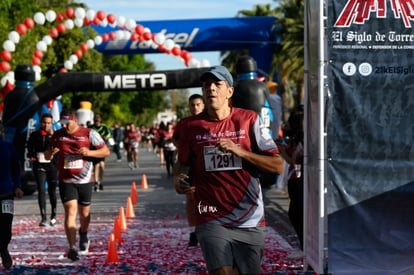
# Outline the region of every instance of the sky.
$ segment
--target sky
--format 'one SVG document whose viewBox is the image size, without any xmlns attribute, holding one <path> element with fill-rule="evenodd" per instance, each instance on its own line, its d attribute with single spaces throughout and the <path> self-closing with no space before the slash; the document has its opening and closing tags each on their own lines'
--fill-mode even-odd
<svg viewBox="0 0 414 275">
<path fill-rule="evenodd" d="M 113 1 L 105 0 L 80 0 L 76 2 L 80 2 L 86 4 L 88 8 L 97 11 L 102 10 L 107 14 L 111 13 L 117 16 L 123 16 L 127 19 L 134 19 L 138 21 L 157 20 L 192 19 L 217 18 L 235 17 L 240 10 L 252 10 L 255 5 L 274 3 L 272 0 L 263 1 L 257 0 L 117 0 Z M 158 70 L 183 69 L 185 65 L 168 55 L 162 53 L 158 54 L 146 54 L 145 59 L 155 64 Z M 211 65 L 221 64 L 219 52 L 195 52 L 191 54 L 198 60 L 207 59 Z"/>
</svg>

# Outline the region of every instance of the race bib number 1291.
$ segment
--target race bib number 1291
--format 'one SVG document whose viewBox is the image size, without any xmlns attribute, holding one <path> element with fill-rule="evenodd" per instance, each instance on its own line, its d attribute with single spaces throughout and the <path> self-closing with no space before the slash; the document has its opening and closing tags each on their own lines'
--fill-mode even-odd
<svg viewBox="0 0 414 275">
<path fill-rule="evenodd" d="M 242 169 L 242 162 L 240 157 L 238 157 L 231 153 L 224 153 L 219 150 L 214 146 L 204 146 L 204 153 L 205 171 L 218 171 L 235 170 Z"/>
</svg>

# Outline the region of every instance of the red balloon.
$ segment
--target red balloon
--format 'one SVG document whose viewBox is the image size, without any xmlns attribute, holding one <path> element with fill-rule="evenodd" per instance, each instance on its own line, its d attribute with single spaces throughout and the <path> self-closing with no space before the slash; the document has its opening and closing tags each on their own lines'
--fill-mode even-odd
<svg viewBox="0 0 414 275">
<path fill-rule="evenodd" d="M 106 34 L 102 34 L 102 39 L 105 43 L 106 42 L 109 40 L 109 35 L 105 33 Z"/>
<path fill-rule="evenodd" d="M 24 23 L 28 29 L 32 29 L 34 28 L 34 24 L 35 24 L 32 18 L 26 18 L 24 21 Z"/>
<path fill-rule="evenodd" d="M 181 52 L 181 56 L 184 60 L 188 62 L 192 57 L 192 55 L 186 50 L 182 50 Z"/>
<path fill-rule="evenodd" d="M 116 33 L 115 32 L 111 32 L 109 33 L 109 37 L 111 40 L 115 40 L 116 38 Z"/>
<path fill-rule="evenodd" d="M 84 44 L 81 44 L 80 48 L 82 51 L 83 52 L 87 52 L 88 50 L 88 45 L 86 43 L 82 43 Z"/>
<path fill-rule="evenodd" d="M 84 25 L 87 26 L 88 26 L 92 23 L 90 21 L 86 16 L 83 21 L 84 21 Z"/>
<path fill-rule="evenodd" d="M 42 59 L 44 56 L 43 52 L 41 50 L 37 49 L 37 51 L 36 49 L 33 55 L 33 56 L 37 58 Z"/>
<path fill-rule="evenodd" d="M 93 21 L 94 26 L 95 25 L 100 25 L 98 24 L 102 21 L 97 17 L 95 17 Z"/>
<path fill-rule="evenodd" d="M 27 31 L 27 28 L 25 24 L 18 24 L 16 28 L 16 31 L 21 35 L 25 35 Z"/>
<path fill-rule="evenodd" d="M 144 40 L 150 40 L 152 38 L 152 34 L 149 32 L 145 32 L 143 35 Z"/>
<path fill-rule="evenodd" d="M 104 20 L 105 16 L 105 12 L 101 10 L 102 11 L 98 11 L 96 15 L 96 17 L 100 19 L 101 21 Z"/>
<path fill-rule="evenodd" d="M 35 57 L 33 58 L 32 59 L 32 63 L 31 61 L 32 65 L 39 65 L 40 67 L 41 63 L 41 60 L 39 58 Z"/>
<path fill-rule="evenodd" d="M 164 51 L 166 50 L 163 44 L 161 44 L 158 46 L 158 50 L 162 52 L 166 52 Z"/>
<path fill-rule="evenodd" d="M 0 71 L 6 72 L 11 70 L 11 67 L 9 63 L 4 61 L 0 62 Z"/>
<path fill-rule="evenodd" d="M 57 13 L 56 17 L 56 21 L 61 22 L 63 22 L 65 18 L 65 15 L 63 13 L 59 12 L 60 13 Z"/>
<path fill-rule="evenodd" d="M 49 35 L 54 38 L 57 38 L 59 35 L 59 33 L 57 29 L 55 28 L 53 28 L 49 30 Z"/>
<path fill-rule="evenodd" d="M 138 41 L 139 37 L 140 36 L 136 33 L 132 33 L 131 36 L 130 40 L 131 39 L 133 41 Z"/>
<path fill-rule="evenodd" d="M 74 54 L 75 55 L 79 58 L 82 58 L 83 53 L 81 53 L 83 52 L 79 49 L 75 51 Z"/>
<path fill-rule="evenodd" d="M 141 25 L 137 25 L 135 28 L 136 33 L 138 33 L 140 35 L 144 34 L 144 27 Z"/>
<path fill-rule="evenodd" d="M 5 50 L 0 53 L 0 58 L 5 61 L 11 61 L 12 57 L 12 54 L 8 51 Z"/>
<path fill-rule="evenodd" d="M 179 47 L 175 46 L 176 47 L 173 47 L 171 51 L 173 55 L 178 56 L 180 56 L 181 52 L 181 49 Z"/>
<path fill-rule="evenodd" d="M 116 19 L 115 15 L 111 14 L 108 14 L 107 17 L 107 21 L 111 24 L 113 24 L 116 20 Z"/>
<path fill-rule="evenodd" d="M 74 9 L 70 7 L 66 9 L 65 13 L 68 18 L 72 19 L 74 16 Z"/>
<path fill-rule="evenodd" d="M 68 72 L 66 68 L 61 68 L 60 67 L 59 72 Z"/>
<path fill-rule="evenodd" d="M 64 23 L 60 23 L 59 25 L 58 23 L 57 29 L 59 33 L 64 33 L 66 31 L 66 27 Z"/>
</svg>

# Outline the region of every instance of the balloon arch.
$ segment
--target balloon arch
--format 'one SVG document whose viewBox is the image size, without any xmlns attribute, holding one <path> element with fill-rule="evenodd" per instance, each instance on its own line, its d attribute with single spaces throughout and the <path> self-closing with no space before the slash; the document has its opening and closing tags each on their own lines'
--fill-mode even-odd
<svg viewBox="0 0 414 275">
<path fill-rule="evenodd" d="M 36 25 L 43 25 L 46 21 L 52 23 L 57 21 L 57 25 L 49 29 L 49 33 L 36 43 L 36 50 L 34 50 L 31 63 L 36 74 L 36 81 L 41 80 L 41 69 L 42 59 L 48 47 L 52 44 L 53 40 L 63 33 L 76 27 L 81 27 L 93 24 L 105 27 L 109 25 L 114 28 L 114 31 L 95 36 L 94 39 L 89 39 L 78 48 L 73 53 L 64 63 L 64 68 L 60 69 L 60 72 L 66 72 L 73 69 L 83 54 L 104 42 L 111 40 L 130 40 L 149 43 L 153 48 L 161 52 L 172 55 L 182 62 L 188 67 L 193 68 L 206 67 L 210 66 L 209 61 L 205 60 L 200 61 L 194 58 L 189 51 L 183 49 L 171 39 L 167 39 L 163 33 L 151 33 L 150 29 L 136 23 L 135 19 L 127 19 L 121 15 L 117 17 L 113 14 L 107 14 L 103 11 L 86 10 L 80 7 L 74 9 L 70 7 L 63 13 L 50 10 L 44 14 L 40 12 L 35 13 L 33 18 L 27 18 L 21 23 L 16 26 L 15 30 L 10 32 L 7 39 L 3 43 L 3 50 L 0 54 L 0 71 L 6 72 L 5 76 L 0 80 L 2 88 L 8 84 L 14 84 L 14 73 L 9 62 L 12 60 L 12 52 L 15 52 L 16 46 L 20 41 L 20 37 L 26 34 L 28 30 L 34 29 Z"/>
</svg>

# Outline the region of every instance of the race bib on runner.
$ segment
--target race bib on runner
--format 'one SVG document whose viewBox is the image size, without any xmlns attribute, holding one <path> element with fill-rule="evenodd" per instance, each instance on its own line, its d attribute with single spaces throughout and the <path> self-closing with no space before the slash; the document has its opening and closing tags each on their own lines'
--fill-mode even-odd
<svg viewBox="0 0 414 275">
<path fill-rule="evenodd" d="M 238 157 L 231 153 L 223 153 L 222 151 L 218 150 L 216 146 L 204 146 L 204 153 L 205 171 L 218 171 L 235 170 L 242 169 L 242 162 L 240 157 Z"/>
<path fill-rule="evenodd" d="M 13 200 L 2 200 L 1 203 L 1 208 L 2 212 L 0 213 L 7 214 L 14 214 L 14 204 Z"/>
<path fill-rule="evenodd" d="M 64 169 L 81 169 L 83 166 L 83 160 L 81 155 L 67 155 L 69 156 L 65 156 L 64 163 Z"/>
<path fill-rule="evenodd" d="M 38 152 L 37 155 L 37 159 L 39 163 L 50 163 L 50 160 L 46 160 L 44 154 L 44 152 Z"/>
</svg>

